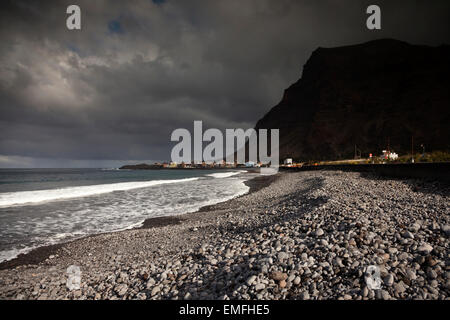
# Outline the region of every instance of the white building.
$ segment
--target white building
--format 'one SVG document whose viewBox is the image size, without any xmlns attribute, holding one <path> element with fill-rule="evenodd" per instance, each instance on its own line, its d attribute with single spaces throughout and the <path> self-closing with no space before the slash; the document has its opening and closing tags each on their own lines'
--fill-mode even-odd
<svg viewBox="0 0 450 320">
<path fill-rule="evenodd" d="M 255 162 L 249 161 L 250 162 L 246 162 L 245 165 L 247 167 L 255 167 Z"/>
<path fill-rule="evenodd" d="M 398 154 L 393 152 L 389 154 L 389 158 L 390 160 L 394 160 L 398 159 Z"/>
<path fill-rule="evenodd" d="M 383 153 L 382 158 L 388 160 L 388 159 L 390 160 L 394 160 L 398 159 L 398 154 L 394 152 L 390 152 L 386 150 L 383 150 L 382 153 Z"/>
</svg>

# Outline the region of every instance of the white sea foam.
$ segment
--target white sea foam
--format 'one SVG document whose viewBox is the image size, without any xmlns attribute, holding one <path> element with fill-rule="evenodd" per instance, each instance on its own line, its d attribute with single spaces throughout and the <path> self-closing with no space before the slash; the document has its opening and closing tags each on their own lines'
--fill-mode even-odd
<svg viewBox="0 0 450 320">
<path fill-rule="evenodd" d="M 218 173 L 208 174 L 207 176 L 213 177 L 216 178 L 225 178 L 230 177 L 241 173 L 243 172 L 238 171 L 234 171 L 232 172 L 228 172 Z"/>
<path fill-rule="evenodd" d="M 25 205 L 49 201 L 90 196 L 107 193 L 115 191 L 124 191 L 133 189 L 149 187 L 157 185 L 177 183 L 192 181 L 200 179 L 197 177 L 195 178 L 189 178 L 173 180 L 158 180 L 146 181 L 124 182 L 118 183 L 83 186 L 71 187 L 56 189 L 11 192 L 5 193 L 0 193 L 0 207 L 6 207 L 16 205 Z"/>
<path fill-rule="evenodd" d="M 0 262 L 2 262 L 10 260 L 17 257 L 17 256 L 21 254 L 25 254 L 29 252 L 34 249 L 36 248 L 34 247 L 26 247 L 28 248 L 18 249 L 13 249 L 2 251 L 0 251 Z"/>
<path fill-rule="evenodd" d="M 14 192 L 16 198 L 10 197 L 10 203 L 18 203 L 17 199 L 26 199 L 25 204 L 32 200 L 40 202 L 28 207 L 10 205 L 7 210 L 0 211 L 2 220 L 0 227 L 0 261 L 9 260 L 22 253 L 26 253 L 35 248 L 46 245 L 60 243 L 79 238 L 87 235 L 124 230 L 141 226 L 145 219 L 154 217 L 171 216 L 197 211 L 201 207 L 219 203 L 247 193 L 250 188 L 243 183 L 247 177 L 227 179 L 219 179 L 242 173 L 242 171 L 215 173 L 212 179 L 206 179 L 199 177 L 174 180 L 158 180 L 143 182 L 120 183 L 79 187 L 72 187 L 56 190 L 26 191 Z M 72 199 L 53 205 L 50 199 L 57 200 L 70 195 Z M 85 198 L 74 197 L 104 193 L 100 196 Z M 134 189 L 127 192 L 115 193 L 109 191 L 124 190 Z M 25 192 L 35 196 L 31 200 Z M 6 198 L 0 198 L 2 204 L 6 202 Z"/>
</svg>

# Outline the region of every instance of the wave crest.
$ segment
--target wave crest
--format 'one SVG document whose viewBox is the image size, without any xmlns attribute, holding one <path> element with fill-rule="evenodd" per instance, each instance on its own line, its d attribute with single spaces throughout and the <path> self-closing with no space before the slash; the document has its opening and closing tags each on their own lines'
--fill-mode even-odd
<svg viewBox="0 0 450 320">
<path fill-rule="evenodd" d="M 195 178 L 190 178 L 171 180 L 159 180 L 145 181 L 125 182 L 109 184 L 92 185 L 62 188 L 58 189 L 53 189 L 29 191 L 20 191 L 16 192 L 0 193 L 0 207 L 4 207 L 20 205 L 25 205 L 49 201 L 83 197 L 107 193 L 117 191 L 124 191 L 133 189 L 149 187 L 164 184 L 179 183 L 192 181 L 200 179 L 197 177 Z"/>
</svg>

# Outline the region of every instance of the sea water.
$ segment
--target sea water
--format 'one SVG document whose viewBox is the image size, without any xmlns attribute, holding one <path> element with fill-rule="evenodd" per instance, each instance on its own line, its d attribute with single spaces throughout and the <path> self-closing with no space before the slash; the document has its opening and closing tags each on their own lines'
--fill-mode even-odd
<svg viewBox="0 0 450 320">
<path fill-rule="evenodd" d="M 204 206 L 222 202 L 248 192 L 248 188 L 244 183 L 252 174 L 236 170 L 129 170 L 105 169 L 0 169 L 0 261 L 9 260 L 36 247 L 63 242 L 88 235 L 122 230 L 140 226 L 146 218 L 176 215 L 195 211 Z"/>
</svg>

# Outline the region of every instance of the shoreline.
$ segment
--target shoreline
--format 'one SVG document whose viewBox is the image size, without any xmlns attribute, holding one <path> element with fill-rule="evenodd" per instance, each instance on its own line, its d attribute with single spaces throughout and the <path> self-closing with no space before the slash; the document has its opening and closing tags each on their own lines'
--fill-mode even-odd
<svg viewBox="0 0 450 320">
<path fill-rule="evenodd" d="M 290 299 L 317 300 L 328 299 L 337 300 L 413 299 L 442 300 L 448 299 L 450 288 L 450 274 L 447 266 L 450 249 L 450 200 L 450 187 L 433 181 L 388 179 L 353 172 L 331 171 L 279 173 L 271 184 L 257 191 L 257 187 L 268 183 L 262 179 L 254 185 L 253 192 L 210 207 L 206 210 L 184 215 L 182 223 L 170 224 L 160 221 L 162 225 L 154 228 L 128 230 L 91 236 L 66 243 L 49 258 L 36 265 L 22 265 L 15 268 L 0 270 L 0 299 L 90 299 L 94 300 L 197 299 L 279 300 Z M 66 287 L 67 268 L 72 265 L 80 267 L 82 273 L 80 290 L 71 290 Z M 369 287 L 366 279 L 369 266 L 377 266 L 380 272 L 381 289 L 375 291 Z"/>
<path fill-rule="evenodd" d="M 223 205 L 240 197 L 250 194 L 270 185 L 277 178 L 274 176 L 257 176 L 243 182 L 249 187 L 249 191 L 240 196 L 211 205 L 204 206 L 193 212 L 189 212 L 174 216 L 167 216 L 148 218 L 144 220 L 141 226 L 109 232 L 99 233 L 88 235 L 82 237 L 59 243 L 41 246 L 33 249 L 28 252 L 19 254 L 17 257 L 6 261 L 0 262 L 0 270 L 7 270 L 26 265 L 37 265 L 56 253 L 66 245 L 87 238 L 95 237 L 101 235 L 117 233 L 133 230 L 159 228 L 167 226 L 180 224 L 189 219 L 189 215 L 197 213 L 212 211 L 218 205 Z"/>
</svg>

